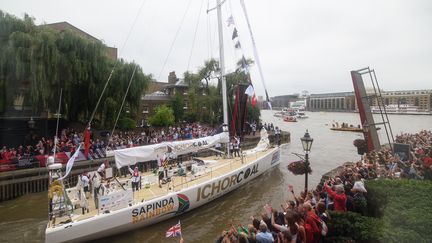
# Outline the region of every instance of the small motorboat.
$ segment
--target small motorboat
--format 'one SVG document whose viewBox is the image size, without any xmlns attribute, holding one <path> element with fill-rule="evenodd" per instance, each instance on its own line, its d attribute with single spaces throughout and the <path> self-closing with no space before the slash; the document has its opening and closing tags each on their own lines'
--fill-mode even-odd
<svg viewBox="0 0 432 243">
<path fill-rule="evenodd" d="M 282 119 L 286 122 L 297 122 L 297 118 L 294 116 L 286 116 Z"/>
</svg>

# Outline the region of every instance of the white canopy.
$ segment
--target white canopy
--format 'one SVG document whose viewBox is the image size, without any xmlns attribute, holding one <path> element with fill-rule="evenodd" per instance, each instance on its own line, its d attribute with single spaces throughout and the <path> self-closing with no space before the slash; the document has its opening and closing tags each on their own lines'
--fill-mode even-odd
<svg viewBox="0 0 432 243">
<path fill-rule="evenodd" d="M 161 157 L 165 154 L 169 152 L 176 155 L 180 155 L 198 151 L 204 149 L 212 147 L 217 143 L 225 143 L 229 142 L 229 136 L 227 132 L 222 133 L 211 136 L 189 140 L 170 142 L 164 142 L 162 143 L 130 148 L 117 150 L 114 151 L 114 154 L 117 168 L 136 164 L 138 162 L 142 162 L 146 161 L 155 160 Z"/>
<path fill-rule="evenodd" d="M 265 128 L 263 128 L 260 134 L 261 138 L 256 147 L 252 149 L 244 151 L 244 154 L 247 155 L 256 154 L 254 153 L 260 152 L 266 150 L 269 146 L 270 148 L 270 143 L 268 138 L 268 134 Z"/>
</svg>

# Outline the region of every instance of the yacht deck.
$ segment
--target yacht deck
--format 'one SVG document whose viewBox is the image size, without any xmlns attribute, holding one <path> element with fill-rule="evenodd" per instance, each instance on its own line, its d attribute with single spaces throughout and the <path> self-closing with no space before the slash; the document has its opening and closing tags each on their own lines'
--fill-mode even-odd
<svg viewBox="0 0 432 243">
<path fill-rule="evenodd" d="M 205 170 L 201 173 L 194 175 L 190 172 L 188 172 L 183 176 L 178 176 L 176 175 L 171 177 L 171 182 L 159 186 L 157 175 L 151 172 L 141 173 L 141 188 L 133 193 L 134 203 L 145 202 L 172 192 L 177 192 L 189 187 L 208 181 L 212 179 L 226 174 L 243 166 L 252 162 L 267 153 L 270 148 L 265 151 L 259 152 L 252 155 L 242 157 L 235 157 L 231 159 L 222 159 L 221 157 L 211 156 L 198 158 L 205 161 L 212 160 L 217 161 L 214 163 L 207 164 Z M 82 211 L 79 207 L 79 202 L 74 201 L 78 207 L 71 216 L 72 221 L 80 221 L 94 216 L 101 212 L 97 209 L 96 209 L 93 195 L 92 193 L 88 199 L 89 211 L 82 215 Z M 130 174 L 127 177 L 119 178 L 119 180 L 124 186 L 126 188 L 130 189 L 131 187 Z M 63 217 L 59 218 L 55 224 L 63 222 L 69 219 L 68 215 Z M 110 186 L 120 187 L 116 181 L 111 179 Z M 48 226 L 53 228 L 52 222 Z M 73 197 L 71 192 L 68 197 Z M 104 182 L 105 185 L 108 182 Z"/>
</svg>

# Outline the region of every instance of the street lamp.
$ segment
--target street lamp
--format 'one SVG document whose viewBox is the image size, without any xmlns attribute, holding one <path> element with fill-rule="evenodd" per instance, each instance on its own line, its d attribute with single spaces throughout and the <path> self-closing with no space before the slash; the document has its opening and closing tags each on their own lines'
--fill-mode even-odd
<svg viewBox="0 0 432 243">
<path fill-rule="evenodd" d="M 309 161 L 309 153 L 311 149 L 313 141 L 313 140 L 310 136 L 308 130 L 306 130 L 306 132 L 302 138 L 300 138 L 303 148 L 305 155 L 305 192 L 307 195 L 308 187 L 308 179 Z"/>
<path fill-rule="evenodd" d="M 363 129 L 364 139 L 366 143 L 366 154 L 369 151 L 368 140 L 369 126 L 366 120 L 363 125 Z"/>
<path fill-rule="evenodd" d="M 33 118 L 32 116 L 28 122 L 28 125 L 30 129 L 34 129 L 35 127 L 35 120 L 34 122 Z"/>
</svg>

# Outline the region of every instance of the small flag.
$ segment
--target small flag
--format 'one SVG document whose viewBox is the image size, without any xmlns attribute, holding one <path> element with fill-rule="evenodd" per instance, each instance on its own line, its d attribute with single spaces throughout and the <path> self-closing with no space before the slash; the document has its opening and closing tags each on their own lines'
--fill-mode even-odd
<svg viewBox="0 0 432 243">
<path fill-rule="evenodd" d="M 246 90 L 245 93 L 246 94 L 250 97 L 251 97 L 251 105 L 254 107 L 256 105 L 257 101 L 256 95 L 253 87 L 251 83 Z"/>
<path fill-rule="evenodd" d="M 86 129 L 85 128 L 84 135 L 84 154 L 87 159 L 88 159 L 88 156 L 90 148 L 90 123 Z"/>
<path fill-rule="evenodd" d="M 227 24 L 229 28 L 230 25 L 234 25 L 234 20 L 232 15 L 227 19 Z"/>
<path fill-rule="evenodd" d="M 247 73 L 249 72 L 248 67 L 249 69 L 249 66 L 245 57 L 243 56 L 242 55 L 241 64 L 241 68 Z"/>
<path fill-rule="evenodd" d="M 234 39 L 238 37 L 238 33 L 236 28 L 235 27 L 232 35 L 232 39 Z"/>
<path fill-rule="evenodd" d="M 267 101 L 268 106 L 270 110 L 272 110 L 272 106 L 270 101 Z"/>
<path fill-rule="evenodd" d="M 73 155 L 71 156 L 66 165 L 66 169 L 65 174 L 64 176 L 58 179 L 58 180 L 62 180 L 67 177 L 71 170 L 73 166 L 75 160 L 78 156 L 80 151 L 81 145 L 79 145 L 77 149 Z"/>
<path fill-rule="evenodd" d="M 257 100 L 255 93 L 254 93 L 251 100 L 251 104 L 254 108 L 256 106 Z"/>
<path fill-rule="evenodd" d="M 236 50 L 237 49 L 241 48 L 241 45 L 239 41 L 238 40 L 236 44 L 235 45 Z"/>
<path fill-rule="evenodd" d="M 168 229 L 167 233 L 166 231 L 166 235 L 167 239 L 169 237 L 174 237 L 181 236 L 181 225 L 179 220 L 179 223 L 175 225 Z"/>
<path fill-rule="evenodd" d="M 249 96 L 253 96 L 255 92 L 253 86 L 250 84 L 246 90 L 245 93 L 246 94 Z"/>
</svg>

